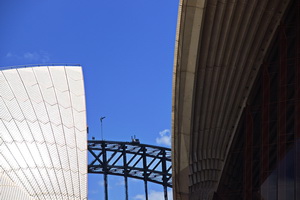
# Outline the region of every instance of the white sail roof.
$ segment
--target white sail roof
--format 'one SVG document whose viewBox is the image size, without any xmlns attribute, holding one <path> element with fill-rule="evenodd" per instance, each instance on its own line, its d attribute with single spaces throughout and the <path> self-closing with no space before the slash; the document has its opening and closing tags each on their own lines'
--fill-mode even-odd
<svg viewBox="0 0 300 200">
<path fill-rule="evenodd" d="M 0 143 L 0 179 L 1 199 L 10 199 L 13 191 L 23 191 L 19 194 L 27 197 L 27 199 L 87 199 L 87 141 L 85 96 L 82 69 L 78 66 L 45 66 L 41 67 L 31 67 L 0 70 L 0 128 L 1 132 Z M 19 190 L 11 189 L 13 187 Z"/>
</svg>

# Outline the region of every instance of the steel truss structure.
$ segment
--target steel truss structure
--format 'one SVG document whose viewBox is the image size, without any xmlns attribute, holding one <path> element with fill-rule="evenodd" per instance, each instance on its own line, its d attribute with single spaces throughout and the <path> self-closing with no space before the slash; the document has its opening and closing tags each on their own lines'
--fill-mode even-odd
<svg viewBox="0 0 300 200">
<path fill-rule="evenodd" d="M 125 187 L 125 194 L 126 200 L 128 200 L 128 177 L 139 179 L 144 181 L 145 193 L 146 200 L 148 200 L 148 182 L 151 182 L 162 185 L 164 189 L 164 196 L 165 200 L 168 200 L 167 187 L 172 187 L 172 180 L 171 149 L 157 146 L 142 144 L 138 142 L 123 142 L 99 140 L 88 140 L 88 149 L 90 161 L 88 167 L 88 173 L 104 174 L 104 185 L 105 199 L 108 200 L 108 188 L 107 175 L 116 175 L 124 177 Z"/>
</svg>

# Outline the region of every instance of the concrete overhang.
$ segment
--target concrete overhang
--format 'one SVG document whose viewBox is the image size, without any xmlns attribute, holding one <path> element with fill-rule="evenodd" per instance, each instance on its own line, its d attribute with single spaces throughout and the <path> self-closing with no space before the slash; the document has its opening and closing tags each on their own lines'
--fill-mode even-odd
<svg viewBox="0 0 300 200">
<path fill-rule="evenodd" d="M 173 84 L 172 126 L 173 170 L 173 181 L 174 199 L 212 199 L 213 195 L 217 188 L 230 145 L 243 109 L 247 102 L 248 96 L 274 34 L 290 0 L 180 0 L 175 53 Z"/>
</svg>

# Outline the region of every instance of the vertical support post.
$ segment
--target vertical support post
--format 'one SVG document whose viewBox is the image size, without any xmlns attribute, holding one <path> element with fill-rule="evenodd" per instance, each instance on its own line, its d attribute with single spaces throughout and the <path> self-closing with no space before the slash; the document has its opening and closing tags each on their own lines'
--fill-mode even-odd
<svg viewBox="0 0 300 200">
<path fill-rule="evenodd" d="M 262 143 L 261 150 L 262 148 L 261 161 L 262 159 L 261 166 L 261 170 L 262 168 L 260 180 L 262 185 L 268 176 L 269 170 L 269 126 L 270 104 L 270 79 L 268 70 L 268 66 L 265 62 L 262 67 L 263 67 L 262 84 L 263 85 L 262 89 L 262 139 Z"/>
<path fill-rule="evenodd" d="M 287 70 L 287 40 L 285 32 L 285 25 L 280 23 L 279 30 L 279 60 L 280 64 L 279 69 L 279 82 L 278 86 L 279 92 L 278 115 L 278 135 L 277 140 L 278 146 L 278 167 L 279 165 L 278 172 L 278 199 L 286 199 L 286 168 L 285 163 L 279 164 L 284 157 L 286 153 L 286 100 Z"/>
<path fill-rule="evenodd" d="M 300 31 L 300 1 L 297 1 L 296 10 L 296 57 L 295 61 L 296 77 L 296 84 L 295 89 L 296 87 L 295 114 L 295 132 L 296 130 L 295 137 L 295 143 L 294 143 L 296 151 L 295 154 L 295 199 L 300 199 L 300 147 L 300 35 L 299 37 Z"/>
<path fill-rule="evenodd" d="M 102 141 L 101 144 L 103 155 L 103 164 L 104 180 L 104 186 L 105 200 L 108 200 L 108 189 L 107 174 L 107 159 L 106 150 L 106 146 L 104 141 Z"/>
<path fill-rule="evenodd" d="M 143 156 L 142 154 L 143 158 L 143 162 L 144 176 L 144 182 L 145 192 L 146 200 L 148 200 L 148 188 L 147 181 L 148 177 L 147 170 L 148 169 L 146 155 L 146 149 L 145 147 L 141 147 L 143 148 Z"/>
<path fill-rule="evenodd" d="M 167 171 L 166 162 L 166 154 L 165 150 L 162 150 L 162 160 L 161 158 L 162 166 L 162 171 L 163 177 L 162 177 L 164 192 L 164 199 L 167 200 L 168 200 L 167 187 L 167 179 L 166 175 Z"/>
<path fill-rule="evenodd" d="M 147 180 L 144 180 L 144 182 L 145 194 L 146 200 L 148 200 L 148 191 Z"/>
<path fill-rule="evenodd" d="M 287 72 L 287 42 L 285 32 L 285 27 L 282 23 L 279 28 L 280 38 L 280 48 L 279 57 L 280 61 L 279 76 L 279 86 L 278 84 L 279 90 L 279 105 L 278 103 L 279 117 L 278 115 L 279 122 L 278 126 L 279 132 L 278 136 L 279 152 L 279 159 L 282 159 L 285 154 L 285 150 L 286 136 L 285 138 L 286 130 L 286 92 Z"/>
<path fill-rule="evenodd" d="M 244 191 L 245 189 L 244 196 L 245 194 L 244 199 L 247 200 L 252 200 L 252 172 L 253 152 L 253 119 L 249 104 L 246 107 L 246 128 L 245 147 L 245 151 L 244 176 Z"/>
<path fill-rule="evenodd" d="M 124 173 L 125 189 L 125 199 L 128 200 L 128 172 L 127 165 L 126 150 L 126 146 L 127 145 L 123 144 L 123 152 L 122 150 L 123 158 Z"/>
</svg>

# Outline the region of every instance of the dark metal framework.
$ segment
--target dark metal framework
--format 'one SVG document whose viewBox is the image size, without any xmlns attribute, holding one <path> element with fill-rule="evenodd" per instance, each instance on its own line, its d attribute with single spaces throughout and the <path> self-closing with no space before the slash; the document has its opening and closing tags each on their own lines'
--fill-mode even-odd
<svg viewBox="0 0 300 200">
<path fill-rule="evenodd" d="M 162 185 L 164 189 L 164 194 L 165 200 L 168 200 L 167 191 L 167 187 L 172 187 L 172 180 L 171 149 L 157 146 L 142 144 L 138 142 L 122 142 L 98 140 L 90 140 L 88 143 L 88 148 L 90 161 L 88 167 L 88 173 L 104 174 L 104 187 L 105 199 L 108 200 L 108 192 L 107 175 L 115 175 L 124 176 L 126 200 L 128 200 L 128 177 L 137 179 L 144 180 L 145 192 L 146 200 L 148 200 L 148 182 L 151 182 Z"/>
</svg>

